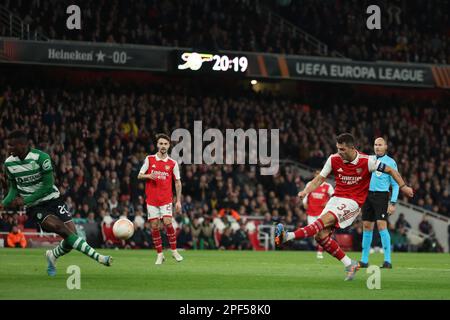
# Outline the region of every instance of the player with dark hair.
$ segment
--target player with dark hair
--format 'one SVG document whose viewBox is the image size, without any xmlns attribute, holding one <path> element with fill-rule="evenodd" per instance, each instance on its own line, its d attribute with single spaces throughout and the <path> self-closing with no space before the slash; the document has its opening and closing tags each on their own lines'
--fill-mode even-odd
<svg viewBox="0 0 450 320">
<path fill-rule="evenodd" d="M 400 185 L 400 190 L 409 197 L 413 197 L 413 190 L 407 185 L 397 171 L 377 160 L 375 156 L 368 156 L 356 151 L 354 137 L 348 133 L 343 133 L 336 138 L 337 153 L 330 156 L 327 160 L 320 174 L 313 179 L 303 191 L 299 192 L 298 196 L 302 199 L 311 192 L 321 185 L 330 174 L 334 174 L 336 185 L 333 197 L 328 202 L 318 219 L 313 223 L 292 232 L 285 232 L 283 224 L 277 224 L 275 242 L 278 246 L 287 241 L 315 236 L 316 241 L 330 254 L 342 262 L 345 266 L 346 276 L 345 280 L 352 280 L 359 268 L 359 263 L 351 259 L 345 254 L 336 241 L 330 238 L 335 228 L 346 228 L 351 225 L 359 214 L 368 194 L 369 186 L 372 172 L 377 171 L 387 173 Z"/>
<path fill-rule="evenodd" d="M 148 219 L 151 225 L 153 242 L 157 253 L 156 265 L 162 264 L 165 260 L 162 248 L 162 242 L 159 227 L 160 220 L 162 219 L 165 227 L 172 253 L 173 258 L 179 262 L 184 258 L 178 253 L 176 243 L 176 234 L 172 222 L 172 204 L 173 200 L 172 181 L 175 180 L 176 196 L 176 201 L 175 212 L 181 212 L 181 195 L 182 187 L 179 166 L 177 162 L 168 156 L 171 141 L 169 136 L 164 134 L 158 134 L 156 137 L 157 148 L 158 152 L 156 154 L 147 156 L 141 169 L 138 175 L 138 179 L 146 179 L 146 184 L 145 188 L 147 207 Z"/>
<path fill-rule="evenodd" d="M 110 266 L 112 262 L 112 257 L 99 254 L 83 239 L 77 235 L 75 226 L 66 205 L 60 196 L 59 190 L 54 184 L 53 169 L 51 160 L 49 155 L 41 150 L 30 148 L 27 136 L 23 131 L 17 130 L 8 135 L 8 149 L 10 156 L 5 160 L 4 164 L 9 186 L 8 194 L 3 200 L 0 206 L 0 210 L 4 207 L 21 207 L 25 205 L 27 215 L 38 223 L 44 231 L 56 233 L 63 238 L 60 244 L 52 250 L 46 250 L 46 256 L 48 264 L 47 271 L 48 275 L 52 276 L 56 275 L 56 260 L 60 257 L 75 249 L 104 265 Z"/>
</svg>

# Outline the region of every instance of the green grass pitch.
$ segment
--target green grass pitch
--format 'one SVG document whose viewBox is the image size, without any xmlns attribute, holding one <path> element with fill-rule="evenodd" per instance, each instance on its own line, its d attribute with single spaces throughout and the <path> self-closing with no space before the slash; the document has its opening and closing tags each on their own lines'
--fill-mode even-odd
<svg viewBox="0 0 450 320">
<path fill-rule="evenodd" d="M 44 256 L 45 249 L 0 249 L 0 299 L 144 299 L 175 300 L 182 299 L 207 300 L 280 299 L 285 300 L 302 299 L 450 299 L 450 258 L 448 254 L 439 254 L 393 253 L 394 270 L 381 270 L 381 290 L 368 290 L 366 283 L 369 275 L 364 268 L 359 271 L 353 282 L 343 282 L 344 273 L 342 264 L 328 255 L 322 260 L 317 260 L 313 252 L 284 251 L 260 252 L 246 251 L 182 251 L 185 260 L 180 263 L 171 258 L 170 253 L 166 251 L 166 262 L 160 266 L 154 266 L 155 252 L 146 250 L 98 250 L 103 254 L 112 254 L 114 258 L 114 265 L 108 268 L 100 265 L 78 252 L 73 252 L 58 261 L 58 275 L 51 278 L 46 275 L 46 262 Z M 81 290 L 67 290 L 66 282 L 69 276 L 66 272 L 69 265 L 79 265 L 81 272 Z M 382 254 L 372 254 L 370 262 L 377 265 L 381 264 L 383 258 Z M 349 253 L 352 258 L 359 258 L 361 253 Z"/>
</svg>

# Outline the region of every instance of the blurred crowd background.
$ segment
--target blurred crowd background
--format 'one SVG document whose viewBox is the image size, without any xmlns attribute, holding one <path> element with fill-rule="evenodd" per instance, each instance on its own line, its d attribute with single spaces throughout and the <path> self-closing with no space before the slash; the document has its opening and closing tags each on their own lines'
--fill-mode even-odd
<svg viewBox="0 0 450 320">
<path fill-rule="evenodd" d="M 450 63 L 450 26 L 449 22 L 450 0 L 427 1 L 423 0 L 361 0 L 211 0 L 138 0 L 134 1 L 122 0 L 77 1 L 83 17 L 82 31 L 72 31 L 65 28 L 67 16 L 66 8 L 73 3 L 67 0 L 2 0 L 3 5 L 35 29 L 51 39 L 189 47 L 213 50 L 219 49 L 281 53 L 303 55 L 337 55 L 359 60 L 382 60 L 445 64 Z M 382 13 L 381 18 L 382 30 L 366 29 L 367 7 L 371 5 L 378 5 Z M 309 43 L 301 32 L 296 32 L 295 25 L 327 45 L 329 49 L 325 53 Z M 0 29 L 0 35 L 6 35 L 8 26 L 4 25 Z M 276 16 L 286 19 L 281 24 Z"/>
<path fill-rule="evenodd" d="M 204 90 L 190 94 L 181 87 L 162 85 L 143 92 L 139 90 L 122 92 L 106 83 L 85 89 L 24 87 L 7 86 L 3 93 L 0 122 L 1 161 L 7 157 L 6 138 L 9 131 L 19 128 L 25 129 L 33 145 L 49 153 L 54 163 L 56 183 L 75 218 L 97 225 L 125 216 L 136 221 L 142 230 L 146 230 L 145 215 L 144 183 L 137 180 L 137 175 L 146 155 L 155 153 L 154 135 L 159 132 L 171 132 L 177 128 L 185 128 L 192 132 L 195 120 L 202 120 L 203 131 L 209 128 L 280 128 L 280 159 L 295 161 L 281 165 L 278 174 L 271 176 L 261 176 L 256 165 L 180 165 L 183 187 L 182 214 L 176 217 L 181 239 L 189 246 L 197 246 L 198 231 L 195 221 L 202 225 L 208 220 L 217 228 L 217 224 L 229 225 L 228 217 L 242 223 L 237 217 L 253 216 L 260 217 L 264 224 L 273 224 L 280 221 L 293 226 L 306 225 L 306 215 L 296 195 L 311 177 L 302 177 L 294 164 L 301 163 L 313 168 L 321 168 L 329 155 L 335 152 L 335 136 L 341 132 L 349 131 L 355 135 L 360 151 L 373 154 L 373 140 L 379 136 L 388 136 L 389 154 L 397 161 L 399 170 L 416 192 L 414 199 L 400 198 L 434 212 L 449 215 L 450 204 L 449 187 L 449 109 L 434 102 L 399 101 L 393 98 L 356 96 L 347 103 L 340 103 L 338 94 L 335 100 L 325 99 L 310 103 L 266 93 L 257 93 L 244 90 L 232 96 Z M 238 225 L 230 230 L 232 239 L 240 229 Z M 36 228 L 31 222 L 23 221 L 25 228 Z M 349 233 L 362 231 L 357 223 Z M 391 226 L 400 233 L 402 228 L 395 228 L 394 219 Z M 7 184 L 2 174 L 2 185 Z"/>
</svg>

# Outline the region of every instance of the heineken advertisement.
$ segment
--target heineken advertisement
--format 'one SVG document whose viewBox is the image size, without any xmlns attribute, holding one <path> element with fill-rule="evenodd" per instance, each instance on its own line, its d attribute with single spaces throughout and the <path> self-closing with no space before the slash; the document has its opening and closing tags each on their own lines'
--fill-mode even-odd
<svg viewBox="0 0 450 320">
<path fill-rule="evenodd" d="M 187 65 L 185 75 L 196 74 L 203 77 L 233 76 L 253 78 L 292 79 L 315 81 L 338 82 L 400 86 L 423 87 L 434 87 L 450 89 L 450 67 L 439 65 L 385 62 L 357 62 L 347 59 L 342 59 L 270 54 L 259 54 L 246 52 L 226 51 L 211 51 L 153 46 L 79 42 L 69 41 L 50 41 L 46 42 L 19 40 L 0 37 L 0 62 L 7 63 L 15 63 L 57 65 L 79 67 L 139 70 L 162 72 L 180 72 L 180 63 Z"/>
<path fill-rule="evenodd" d="M 6 62 L 19 63 L 38 64 L 106 68 L 121 69 L 134 70 L 132 69 L 155 71 L 167 71 L 168 57 L 170 48 L 133 45 L 127 45 L 65 41 L 52 41 L 46 42 L 13 40 L 0 38 L 0 61 Z"/>
</svg>

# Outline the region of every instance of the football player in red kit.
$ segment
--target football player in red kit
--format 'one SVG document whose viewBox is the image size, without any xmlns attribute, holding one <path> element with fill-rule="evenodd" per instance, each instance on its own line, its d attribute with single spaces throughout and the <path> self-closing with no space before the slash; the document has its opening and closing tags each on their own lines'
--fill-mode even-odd
<svg viewBox="0 0 450 320">
<path fill-rule="evenodd" d="M 377 160 L 375 156 L 367 156 L 356 150 L 353 136 L 347 132 L 338 136 L 336 142 L 338 152 L 329 157 L 322 170 L 303 191 L 299 192 L 298 196 L 302 199 L 322 184 L 330 173 L 334 174 L 336 185 L 333 197 L 329 200 L 321 214 L 315 222 L 293 232 L 285 232 L 283 224 L 277 224 L 275 242 L 278 246 L 287 241 L 315 236 L 316 241 L 330 254 L 342 262 L 345 266 L 346 276 L 345 280 L 352 280 L 359 268 L 358 262 L 349 258 L 331 237 L 334 228 L 345 228 L 351 225 L 359 214 L 368 194 L 369 186 L 372 172 L 378 171 L 390 174 L 399 185 L 402 192 L 409 197 L 413 197 L 413 189 L 406 184 L 401 176 L 397 171 Z"/>
<path fill-rule="evenodd" d="M 303 205 L 306 211 L 307 217 L 307 221 L 308 225 L 314 223 L 318 218 L 322 212 L 326 205 L 328 201 L 334 193 L 334 189 L 333 186 L 325 181 L 317 188 L 303 198 Z M 323 259 L 323 248 L 317 243 L 317 259 Z M 319 170 L 314 171 L 314 177 L 320 174 Z M 307 186 L 312 182 L 308 182 Z"/>
<path fill-rule="evenodd" d="M 170 137 L 164 134 L 158 134 L 156 137 L 157 148 L 158 152 L 145 158 L 144 163 L 138 175 L 138 179 L 142 179 L 146 180 L 145 190 L 147 207 L 148 219 L 151 225 L 153 242 L 157 253 L 157 258 L 155 264 L 159 265 L 163 263 L 165 259 L 162 248 L 162 243 L 159 226 L 160 220 L 162 220 L 164 224 L 171 249 L 173 257 L 179 262 L 184 258 L 178 253 L 176 245 L 176 234 L 172 222 L 172 206 L 173 202 L 172 181 L 175 180 L 176 196 L 175 212 L 181 213 L 181 193 L 182 187 L 180 177 L 180 172 L 178 163 L 169 157 L 168 153 L 170 146 Z"/>
</svg>

